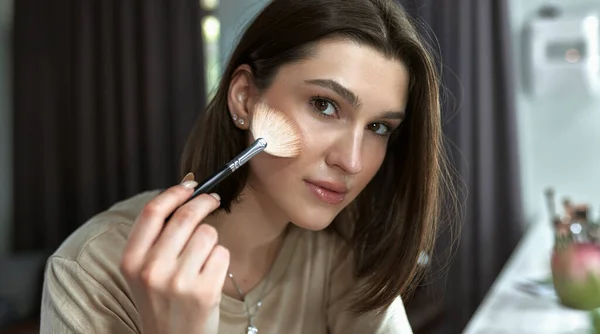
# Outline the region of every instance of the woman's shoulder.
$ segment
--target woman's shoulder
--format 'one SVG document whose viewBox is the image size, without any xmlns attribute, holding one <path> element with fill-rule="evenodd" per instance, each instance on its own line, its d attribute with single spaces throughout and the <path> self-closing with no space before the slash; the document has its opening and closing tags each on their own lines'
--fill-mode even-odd
<svg viewBox="0 0 600 334">
<path fill-rule="evenodd" d="M 75 330 L 82 333 L 106 331 L 110 328 L 118 328 L 121 333 L 133 333 L 135 328 L 140 328 L 140 319 L 125 280 L 119 269 L 120 260 L 135 219 L 146 203 L 160 192 L 150 191 L 135 195 L 119 202 L 92 217 L 70 235 L 49 258 L 46 265 L 42 298 L 41 320 L 48 331 L 62 332 Z"/>
<path fill-rule="evenodd" d="M 106 260 L 114 260 L 112 257 L 120 256 L 120 251 L 124 248 L 130 231 L 137 216 L 147 202 L 159 194 L 160 190 L 154 190 L 140 193 L 116 203 L 111 206 L 104 211 L 98 213 L 92 217 L 67 237 L 54 253 L 51 257 L 56 257 L 77 262 L 81 265 L 82 260 L 89 256 L 99 257 Z"/>
</svg>

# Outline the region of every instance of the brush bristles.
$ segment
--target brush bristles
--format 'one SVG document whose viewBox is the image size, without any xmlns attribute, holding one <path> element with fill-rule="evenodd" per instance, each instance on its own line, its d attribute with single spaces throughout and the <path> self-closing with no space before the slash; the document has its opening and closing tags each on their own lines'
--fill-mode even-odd
<svg viewBox="0 0 600 334">
<path fill-rule="evenodd" d="M 294 123 L 281 111 L 272 108 L 262 103 L 257 105 L 252 118 L 251 125 L 251 131 L 255 139 L 262 138 L 267 141 L 267 145 L 265 152 L 271 155 L 281 157 L 294 157 L 300 154 L 302 143 L 301 137 L 299 131 Z"/>
</svg>

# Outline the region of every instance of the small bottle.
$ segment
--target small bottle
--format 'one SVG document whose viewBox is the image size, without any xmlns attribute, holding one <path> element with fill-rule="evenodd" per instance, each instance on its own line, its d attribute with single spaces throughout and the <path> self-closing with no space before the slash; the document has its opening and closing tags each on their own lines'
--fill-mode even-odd
<svg viewBox="0 0 600 334">
<path fill-rule="evenodd" d="M 588 218 L 588 206 L 585 204 L 581 204 L 583 205 L 572 206 L 572 217 L 570 227 L 573 242 L 580 243 L 587 243 L 592 242 L 590 232 L 590 228 Z"/>
</svg>

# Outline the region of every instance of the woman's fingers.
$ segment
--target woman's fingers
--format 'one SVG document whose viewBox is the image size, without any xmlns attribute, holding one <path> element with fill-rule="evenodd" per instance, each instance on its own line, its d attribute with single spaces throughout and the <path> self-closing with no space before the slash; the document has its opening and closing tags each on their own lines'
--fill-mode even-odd
<svg viewBox="0 0 600 334">
<path fill-rule="evenodd" d="M 186 201 L 192 193 L 194 187 L 198 184 L 194 181 L 187 181 L 182 184 L 174 186 L 168 189 L 154 198 L 146 204 L 137 218 L 131 232 L 123 255 L 122 266 L 126 271 L 139 271 L 143 263 L 145 256 L 153 246 L 155 242 L 159 237 L 163 229 L 166 217 L 178 207 Z"/>
<path fill-rule="evenodd" d="M 213 249 L 200 272 L 198 287 L 211 287 L 216 295 L 216 296 L 220 296 L 226 278 L 230 260 L 230 255 L 227 249 L 220 245 L 216 245 Z"/>
<path fill-rule="evenodd" d="M 151 251 L 159 256 L 163 256 L 168 259 L 175 261 L 188 242 L 194 232 L 198 226 L 206 217 L 220 205 L 220 202 L 213 196 L 202 194 L 179 208 L 175 212 L 161 233 Z"/>
<path fill-rule="evenodd" d="M 197 278 L 211 253 L 217 244 L 218 240 L 217 230 L 209 224 L 202 224 L 197 227 L 181 254 L 179 260 L 178 276 L 188 282 L 196 282 Z"/>
</svg>

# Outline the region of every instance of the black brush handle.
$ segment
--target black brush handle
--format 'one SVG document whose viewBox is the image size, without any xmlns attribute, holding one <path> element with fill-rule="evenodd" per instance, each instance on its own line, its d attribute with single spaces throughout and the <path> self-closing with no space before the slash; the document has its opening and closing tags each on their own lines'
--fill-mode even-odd
<svg viewBox="0 0 600 334">
<path fill-rule="evenodd" d="M 226 178 L 233 173 L 233 170 L 227 165 L 217 173 L 203 182 L 202 185 L 197 188 L 191 196 L 184 204 L 201 194 L 208 193 L 212 190 L 221 182 Z"/>
<path fill-rule="evenodd" d="M 184 205 L 196 197 L 202 194 L 208 193 L 216 186 L 231 174 L 234 172 L 229 166 L 225 166 L 225 167 L 208 179 L 198 187 L 197 187 L 193 193 L 185 202 L 181 204 L 178 208 Z M 171 219 L 173 215 L 176 210 L 166 218 L 166 223 Z"/>
<path fill-rule="evenodd" d="M 199 195 L 210 192 L 216 186 L 234 172 L 246 163 L 252 158 L 264 150 L 267 146 L 267 142 L 263 138 L 259 138 L 245 150 L 233 159 L 218 172 L 204 181 L 199 187 L 197 187 L 193 193 L 181 206 L 187 203 Z M 176 210 L 166 218 L 166 223 L 170 220 Z"/>
</svg>

